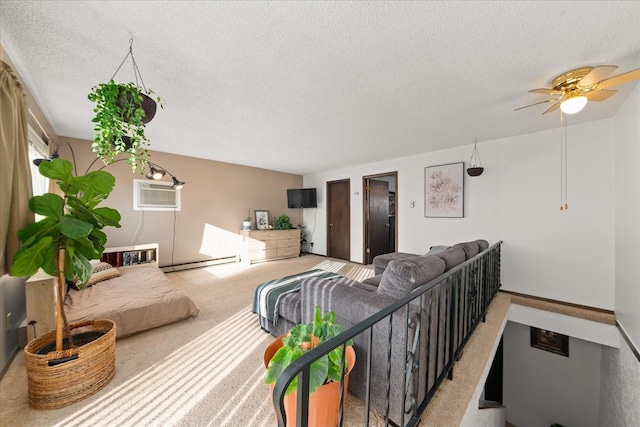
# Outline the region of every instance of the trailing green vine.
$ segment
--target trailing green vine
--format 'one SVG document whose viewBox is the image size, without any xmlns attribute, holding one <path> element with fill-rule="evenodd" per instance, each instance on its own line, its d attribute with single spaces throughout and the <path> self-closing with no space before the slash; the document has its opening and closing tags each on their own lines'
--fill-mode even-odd
<svg viewBox="0 0 640 427">
<path fill-rule="evenodd" d="M 131 166 L 134 173 L 139 165 L 142 174 L 150 156 L 148 151 L 149 141 L 145 134 L 145 124 L 143 120 L 147 115 L 142 107 L 143 97 L 143 90 L 134 83 L 116 83 L 111 79 L 108 83 L 102 83 L 93 87 L 88 99 L 96 104 L 94 111 L 95 115 L 93 119 L 95 135 L 92 149 L 105 164 L 112 163 L 115 156 L 121 153 L 128 153 L 130 157 L 127 161 Z M 161 98 L 157 95 L 155 101 L 164 109 L 164 103 Z M 155 95 L 152 90 L 146 90 L 145 96 Z"/>
</svg>

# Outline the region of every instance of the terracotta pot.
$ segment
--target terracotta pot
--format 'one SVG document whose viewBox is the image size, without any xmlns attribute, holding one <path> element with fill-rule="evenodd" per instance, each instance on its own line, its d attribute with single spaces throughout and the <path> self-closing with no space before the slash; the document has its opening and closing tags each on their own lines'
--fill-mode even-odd
<svg viewBox="0 0 640 427">
<path fill-rule="evenodd" d="M 333 382 L 323 385 L 309 396 L 308 427 L 332 427 L 338 425 L 340 389 L 340 383 L 336 382 Z M 284 404 L 287 421 L 286 427 L 296 427 L 297 390 L 284 398 Z M 349 375 L 355 364 L 356 359 L 356 355 L 353 347 L 347 347 L 346 351 L 347 361 L 347 370 L 344 377 L 344 383 L 343 404 L 346 400 L 348 387 Z M 275 339 L 266 349 L 264 355 L 264 363 L 266 367 L 273 356 L 282 345 L 282 339 L 287 335 L 284 334 Z M 270 384 L 270 397 L 273 394 L 274 384 Z"/>
</svg>

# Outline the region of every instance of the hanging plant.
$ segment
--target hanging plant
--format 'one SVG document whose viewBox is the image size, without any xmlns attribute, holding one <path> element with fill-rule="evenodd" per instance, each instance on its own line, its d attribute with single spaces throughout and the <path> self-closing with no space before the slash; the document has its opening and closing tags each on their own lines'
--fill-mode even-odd
<svg viewBox="0 0 640 427">
<path fill-rule="evenodd" d="M 145 134 L 145 125 L 154 117 L 157 107 L 156 101 L 163 109 L 164 101 L 151 90 L 146 88 L 139 71 L 132 53 L 132 41 L 131 39 L 129 52 L 112 77 L 109 82 L 99 84 L 93 87 L 88 99 L 96 104 L 94 111 L 95 115 L 93 119 L 95 135 L 92 147 L 97 156 L 106 164 L 112 163 L 115 156 L 125 152 L 129 154 L 128 162 L 134 172 L 139 165 L 143 172 L 149 156 L 148 148 L 149 141 Z M 122 83 L 115 83 L 114 77 L 130 55 L 133 63 L 134 73 L 136 82 Z"/>
</svg>

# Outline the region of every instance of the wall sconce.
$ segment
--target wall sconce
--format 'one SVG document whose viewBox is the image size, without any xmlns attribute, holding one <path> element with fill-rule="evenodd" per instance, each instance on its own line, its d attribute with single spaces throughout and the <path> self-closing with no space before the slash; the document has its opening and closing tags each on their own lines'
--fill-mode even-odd
<svg viewBox="0 0 640 427">
<path fill-rule="evenodd" d="M 477 138 L 474 142 L 474 148 L 473 152 L 469 162 L 469 166 L 467 169 L 467 174 L 472 177 L 479 176 L 483 173 L 484 169 L 482 166 L 481 162 L 477 148 Z"/>
<path fill-rule="evenodd" d="M 38 167 L 42 162 L 49 161 L 59 158 L 58 152 L 62 144 L 66 144 L 70 149 L 73 162 L 74 170 L 74 174 L 77 170 L 75 156 L 72 146 L 66 141 L 59 144 L 57 144 L 53 152 L 46 158 L 38 158 L 33 160 L 33 164 Z"/>
<path fill-rule="evenodd" d="M 187 182 L 182 182 L 177 179 L 174 175 L 169 172 L 164 168 L 154 163 L 148 162 L 149 171 L 146 175 L 147 179 L 160 180 L 166 173 L 170 175 L 173 183 L 172 188 L 177 189 L 181 189 Z"/>
<path fill-rule="evenodd" d="M 172 188 L 176 189 L 180 189 L 187 183 L 178 180 L 176 177 L 165 169 L 154 163 L 148 162 L 149 171 L 146 175 L 146 179 L 161 180 L 167 173 L 171 176 L 173 184 L 172 183 Z M 33 164 L 37 166 L 45 161 L 50 161 L 59 157 L 58 152 L 62 144 L 68 144 L 73 159 L 74 171 L 77 171 L 75 156 L 72 146 L 66 141 L 60 144 L 57 144 L 53 153 L 46 158 L 33 159 Z M 100 167 L 98 170 L 101 170 L 110 165 L 117 162 L 128 160 L 128 158 L 121 158 Z M 85 173 L 86 175 L 99 158 L 97 156 L 90 164 Z"/>
</svg>

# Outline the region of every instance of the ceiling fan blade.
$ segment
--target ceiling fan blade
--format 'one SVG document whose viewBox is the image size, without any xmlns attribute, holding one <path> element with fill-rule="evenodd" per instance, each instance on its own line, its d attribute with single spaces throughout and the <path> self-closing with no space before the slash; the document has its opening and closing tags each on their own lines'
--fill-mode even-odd
<svg viewBox="0 0 640 427">
<path fill-rule="evenodd" d="M 530 93 L 535 93 L 551 95 L 561 95 L 564 93 L 560 90 L 543 88 L 539 88 L 537 89 L 529 90 Z"/>
<path fill-rule="evenodd" d="M 609 65 L 605 65 L 601 66 L 597 66 L 587 74 L 578 82 L 578 86 L 583 87 L 587 87 L 595 84 L 602 81 L 606 77 L 618 68 L 617 66 Z"/>
<path fill-rule="evenodd" d="M 514 109 L 514 111 L 517 111 L 526 108 L 541 104 L 547 103 L 552 101 L 556 101 L 559 99 L 557 98 L 553 98 L 551 99 L 550 99 L 532 104 Z"/>
<path fill-rule="evenodd" d="M 597 102 L 602 101 L 608 98 L 613 95 L 618 91 L 615 90 L 594 90 L 596 91 L 591 91 L 585 94 L 585 95 L 589 101 L 595 101 Z"/>
<path fill-rule="evenodd" d="M 560 103 L 558 102 L 541 114 L 543 114 L 543 115 L 548 113 L 554 111 L 560 107 Z"/>
<path fill-rule="evenodd" d="M 604 89 L 610 87 L 615 86 L 626 83 L 631 81 L 640 79 L 640 69 L 636 69 L 610 78 L 599 82 L 597 85 L 597 89 Z"/>
</svg>

